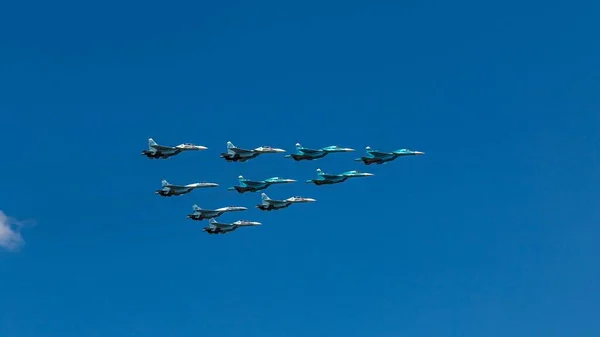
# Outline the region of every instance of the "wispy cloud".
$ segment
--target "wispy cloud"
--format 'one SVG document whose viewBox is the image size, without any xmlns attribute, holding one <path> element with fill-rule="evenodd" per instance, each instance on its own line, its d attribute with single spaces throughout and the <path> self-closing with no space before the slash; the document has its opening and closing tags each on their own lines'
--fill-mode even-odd
<svg viewBox="0 0 600 337">
<path fill-rule="evenodd" d="M 4 212 L 0 210 L 0 247 L 13 252 L 19 251 L 25 243 L 20 232 L 21 229 L 25 224 L 7 216 Z"/>
</svg>

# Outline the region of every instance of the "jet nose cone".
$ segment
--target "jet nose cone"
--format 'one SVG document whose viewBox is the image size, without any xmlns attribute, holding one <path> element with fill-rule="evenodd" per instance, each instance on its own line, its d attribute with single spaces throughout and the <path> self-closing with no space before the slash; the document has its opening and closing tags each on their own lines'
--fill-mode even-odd
<svg viewBox="0 0 600 337">
<path fill-rule="evenodd" d="M 209 149 L 205 146 L 196 146 L 196 149 L 201 150 L 206 150 Z"/>
<path fill-rule="evenodd" d="M 415 154 L 420 155 L 426 154 L 424 153 L 426 152 L 417 151 L 415 151 Z"/>
<path fill-rule="evenodd" d="M 273 149 L 274 152 L 278 153 L 282 153 L 287 152 L 283 149 L 275 148 L 277 149 Z"/>
<path fill-rule="evenodd" d="M 350 148 L 343 148 L 342 150 L 346 152 L 354 152 L 357 150 Z"/>
<path fill-rule="evenodd" d="M 374 176 L 374 174 L 370 173 L 363 173 L 364 176 Z"/>
<path fill-rule="evenodd" d="M 316 199 L 310 198 L 305 198 L 304 200 L 307 202 L 316 202 Z"/>
</svg>

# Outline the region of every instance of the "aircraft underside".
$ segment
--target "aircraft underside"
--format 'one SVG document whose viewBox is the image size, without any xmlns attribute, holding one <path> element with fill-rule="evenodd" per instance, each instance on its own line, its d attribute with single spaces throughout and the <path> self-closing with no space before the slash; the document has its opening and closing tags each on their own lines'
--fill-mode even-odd
<svg viewBox="0 0 600 337">
<path fill-rule="evenodd" d="M 223 157 L 226 161 L 231 162 L 244 162 L 250 159 L 254 158 L 259 155 L 258 154 L 254 154 L 250 156 L 240 156 L 239 154 L 235 154 L 223 153 L 221 155 L 222 159 Z"/>
<path fill-rule="evenodd" d="M 315 180 L 313 181 L 315 185 L 321 185 L 334 184 L 343 182 L 344 180 L 335 181 L 331 180 Z"/>
<path fill-rule="evenodd" d="M 225 230 L 218 228 L 206 228 L 203 230 L 209 234 L 226 234 L 236 229 L 234 228 L 229 230 Z"/>
<path fill-rule="evenodd" d="M 267 205 L 261 204 L 256 206 L 258 207 L 257 208 L 264 211 L 269 211 L 276 210 L 288 207 L 290 205 L 287 205 L 275 206 L 271 204 Z"/>
<path fill-rule="evenodd" d="M 202 220 L 214 218 L 220 216 L 220 214 L 206 214 L 203 213 L 199 214 L 192 214 L 189 216 L 191 219 L 200 221 Z"/>
<path fill-rule="evenodd" d="M 295 161 L 306 160 L 312 160 L 321 158 L 325 156 L 326 154 L 313 155 L 299 154 L 292 154 L 290 155 Z"/>
<path fill-rule="evenodd" d="M 175 155 L 175 153 L 171 154 L 167 154 L 159 152 L 153 152 L 145 150 L 142 154 L 151 159 L 166 159 L 170 157 Z"/>
<path fill-rule="evenodd" d="M 169 191 L 162 190 L 158 190 L 157 193 L 162 196 L 167 197 L 173 196 L 177 196 L 188 193 L 190 191 L 179 191 L 167 190 Z"/>
<path fill-rule="evenodd" d="M 366 165 L 377 164 L 382 164 L 388 161 L 392 160 L 393 159 L 389 159 L 375 158 L 363 157 L 362 160 Z"/>
<path fill-rule="evenodd" d="M 239 193 L 251 192 L 255 192 L 267 188 L 265 187 L 258 188 L 254 187 L 248 187 L 238 186 L 234 186 L 235 190 Z"/>
</svg>

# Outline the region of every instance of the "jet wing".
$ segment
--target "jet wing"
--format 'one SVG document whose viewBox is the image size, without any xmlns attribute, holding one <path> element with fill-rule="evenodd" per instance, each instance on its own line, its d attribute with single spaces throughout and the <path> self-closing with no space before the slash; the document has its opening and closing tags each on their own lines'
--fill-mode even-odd
<svg viewBox="0 0 600 337">
<path fill-rule="evenodd" d="M 255 151 L 251 150 L 240 148 L 230 148 L 228 149 L 237 153 L 243 153 L 247 154 L 252 153 Z"/>
<path fill-rule="evenodd" d="M 311 154 L 320 153 L 324 151 L 320 149 L 310 149 L 305 148 L 301 149 L 301 151 L 308 154 Z"/>
<path fill-rule="evenodd" d="M 380 157 L 381 157 L 393 155 L 393 153 L 382 152 L 376 151 L 372 151 L 370 152 L 373 156 Z"/>
<path fill-rule="evenodd" d="M 208 212 L 208 214 L 217 212 L 219 211 L 214 210 L 203 209 L 199 210 L 195 211 L 195 212 L 203 214 L 207 214 Z"/>
<path fill-rule="evenodd" d="M 168 146 L 167 146 L 156 144 L 157 145 L 152 145 L 151 147 L 157 150 L 172 150 L 176 148 Z"/>
<path fill-rule="evenodd" d="M 248 186 L 259 186 L 264 184 L 264 182 L 260 181 L 250 181 L 248 180 L 243 182 Z"/>
<path fill-rule="evenodd" d="M 231 225 L 229 224 L 220 223 L 216 222 L 214 222 L 210 224 L 218 228 L 223 229 L 227 229 L 231 227 Z"/>
</svg>

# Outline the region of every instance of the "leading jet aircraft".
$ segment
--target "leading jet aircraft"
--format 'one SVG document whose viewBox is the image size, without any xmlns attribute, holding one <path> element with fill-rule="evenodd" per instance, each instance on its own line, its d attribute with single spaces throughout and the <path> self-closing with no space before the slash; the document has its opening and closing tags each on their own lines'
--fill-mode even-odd
<svg viewBox="0 0 600 337">
<path fill-rule="evenodd" d="M 298 203 L 306 203 L 315 202 L 316 200 L 312 198 L 308 198 L 297 196 L 291 197 L 284 200 L 275 200 L 268 197 L 266 193 L 262 193 L 261 196 L 262 203 L 255 206 L 261 210 L 266 211 L 276 210 L 286 208 L 293 204 Z"/>
<path fill-rule="evenodd" d="M 318 179 L 308 180 L 307 179 L 306 183 L 313 183 L 318 186 L 320 185 L 333 184 L 340 183 L 345 181 L 349 178 L 360 177 L 364 177 L 373 176 L 373 173 L 367 173 L 356 171 L 357 170 L 348 171 L 338 174 L 330 174 L 324 173 L 319 167 L 317 170 Z"/>
<path fill-rule="evenodd" d="M 295 147 L 296 149 L 296 154 L 291 154 L 284 156 L 287 158 L 292 158 L 296 161 L 305 160 L 312 160 L 325 157 L 328 153 L 347 152 L 352 152 L 356 150 L 349 148 L 345 148 L 335 145 L 325 147 L 318 149 L 311 149 L 303 147 L 300 143 L 296 143 Z"/>
<path fill-rule="evenodd" d="M 383 164 L 394 160 L 399 157 L 403 156 L 418 155 L 423 155 L 424 152 L 410 150 L 408 149 L 400 149 L 395 151 L 389 152 L 382 152 L 370 149 L 372 148 L 368 146 L 366 148 L 367 155 L 360 158 L 356 158 L 355 161 L 362 162 L 367 165 L 374 164 Z"/>
<path fill-rule="evenodd" d="M 225 234 L 234 231 L 240 227 L 251 226 L 258 226 L 263 225 L 259 222 L 244 220 L 239 220 L 232 223 L 220 223 L 212 217 L 209 221 L 209 225 L 203 229 L 203 230 L 209 234 Z"/>
<path fill-rule="evenodd" d="M 169 146 L 165 146 L 157 144 L 152 138 L 148 138 L 148 150 L 143 150 L 141 155 L 144 155 L 151 159 L 156 159 L 160 158 L 165 159 L 176 155 L 184 151 L 197 150 L 207 150 L 208 148 L 204 146 L 197 145 L 189 143 L 184 143 L 173 147 Z"/>
<path fill-rule="evenodd" d="M 262 154 L 275 153 L 281 153 L 285 152 L 285 150 L 268 146 L 263 146 L 250 150 L 236 147 L 232 142 L 228 141 L 227 144 L 227 153 L 222 153 L 220 157 L 224 159 L 229 162 L 245 162 Z"/>
<path fill-rule="evenodd" d="M 163 179 L 161 183 L 163 187 L 155 192 L 155 193 L 164 197 L 177 196 L 181 195 L 186 194 L 197 188 L 207 188 L 220 186 L 218 184 L 214 183 L 205 182 L 193 183 L 185 185 L 175 185 L 171 184 L 166 180 Z"/>
<path fill-rule="evenodd" d="M 213 210 L 203 209 L 196 205 L 192 205 L 193 213 L 189 214 L 188 217 L 193 220 L 198 220 L 198 221 L 206 219 L 210 219 L 218 217 L 227 212 L 244 211 L 248 209 L 246 207 L 236 206 L 230 206 L 218 208 Z"/>
<path fill-rule="evenodd" d="M 241 194 L 247 192 L 254 192 L 265 189 L 274 184 L 292 183 L 297 181 L 296 180 L 277 177 L 273 177 L 263 180 L 259 181 L 255 181 L 249 180 L 240 175 L 238 178 L 239 182 L 239 186 L 234 186 L 229 188 L 228 190 L 234 190 Z"/>
</svg>

